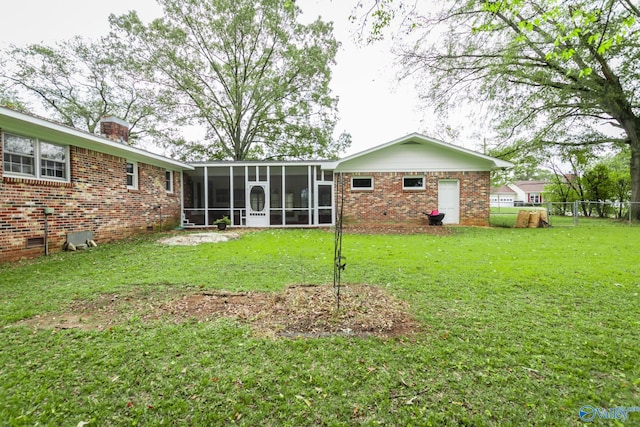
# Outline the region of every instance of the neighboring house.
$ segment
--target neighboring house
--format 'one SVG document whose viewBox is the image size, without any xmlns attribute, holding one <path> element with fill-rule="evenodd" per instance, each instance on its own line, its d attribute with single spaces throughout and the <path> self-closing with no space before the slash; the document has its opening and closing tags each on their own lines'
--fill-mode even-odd
<svg viewBox="0 0 640 427">
<path fill-rule="evenodd" d="M 415 133 L 337 161 L 261 162 L 211 162 L 194 164 L 195 170 L 185 172 L 184 207 L 186 227 L 207 227 L 223 216 L 228 216 L 234 226 L 252 227 L 315 226 L 334 225 L 336 211 L 344 199 L 344 223 L 371 226 L 384 224 L 423 225 L 428 221 L 424 213 L 437 209 L 445 214 L 444 224 L 489 225 L 490 170 L 512 167 L 510 163 L 442 142 Z"/>
<path fill-rule="evenodd" d="M 545 181 L 516 181 L 513 187 L 517 194 L 516 204 L 540 204 L 544 202 L 544 187 L 549 183 Z"/>
<path fill-rule="evenodd" d="M 496 188 L 492 188 L 490 199 L 490 207 L 514 207 L 514 202 L 518 194 L 508 185 L 504 185 Z"/>
<path fill-rule="evenodd" d="M 516 193 L 515 205 L 530 204 L 537 205 L 543 203 L 544 199 L 543 195 L 545 186 L 549 183 L 545 181 L 516 181 L 511 187 Z"/>
<path fill-rule="evenodd" d="M 544 187 L 549 183 L 545 181 L 535 181 L 516 181 L 511 184 L 497 188 L 492 188 L 491 193 L 491 207 L 506 207 L 521 206 L 526 204 L 537 205 L 544 203 Z"/>
<path fill-rule="evenodd" d="M 181 215 L 181 171 L 194 169 L 189 165 L 127 145 L 128 125 L 118 119 L 106 118 L 101 124 L 101 130 L 105 137 L 95 135 L 0 106 L 0 158 L 0 262 L 43 254 L 45 249 L 45 210 L 48 246 L 52 252 L 61 250 L 69 235 L 80 232 L 91 232 L 95 241 L 101 243 L 118 239 L 140 232 L 179 224 Z"/>
<path fill-rule="evenodd" d="M 1 157 L 0 206 L 0 261 L 36 256 L 48 249 L 59 251 L 68 240 L 91 233 L 95 242 L 102 243 L 145 231 L 182 224 L 186 228 L 211 227 L 219 217 L 228 216 L 233 227 L 334 226 L 338 208 L 343 205 L 344 223 L 371 227 L 387 224 L 415 226 L 428 223 L 425 213 L 436 209 L 445 214 L 444 224 L 489 225 L 490 175 L 491 170 L 512 167 L 510 163 L 414 133 L 343 159 L 331 161 L 268 162 L 264 161 L 183 163 L 127 145 L 128 125 L 114 118 L 103 119 L 99 136 L 0 106 Z"/>
</svg>

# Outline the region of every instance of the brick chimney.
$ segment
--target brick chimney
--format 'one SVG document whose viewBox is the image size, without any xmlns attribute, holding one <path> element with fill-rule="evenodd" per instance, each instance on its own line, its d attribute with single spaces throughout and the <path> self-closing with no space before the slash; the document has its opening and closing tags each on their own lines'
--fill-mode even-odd
<svg viewBox="0 0 640 427">
<path fill-rule="evenodd" d="M 130 124 L 125 121 L 112 116 L 103 116 L 100 122 L 100 134 L 106 138 L 113 141 L 124 143 L 128 142 L 129 138 L 129 128 Z"/>
</svg>

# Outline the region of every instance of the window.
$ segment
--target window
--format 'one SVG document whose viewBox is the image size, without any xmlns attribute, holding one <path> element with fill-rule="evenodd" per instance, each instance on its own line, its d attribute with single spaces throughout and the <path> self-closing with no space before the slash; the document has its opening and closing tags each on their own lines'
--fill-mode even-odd
<svg viewBox="0 0 640 427">
<path fill-rule="evenodd" d="M 136 162 L 126 162 L 126 180 L 127 188 L 132 189 L 138 189 L 138 166 Z"/>
<path fill-rule="evenodd" d="M 35 178 L 58 180 L 68 180 L 69 160 L 68 151 L 68 147 L 38 140 L 38 139 L 21 136 L 5 133 L 3 136 L 3 170 L 5 175 L 14 175 L 27 176 Z"/>
<path fill-rule="evenodd" d="M 41 166 L 41 176 L 59 179 L 66 179 L 66 148 L 61 146 L 42 142 L 40 145 L 40 152 L 41 158 L 40 162 Z"/>
<path fill-rule="evenodd" d="M 424 176 L 404 176 L 403 179 L 403 189 L 416 190 L 425 189 L 425 181 Z"/>
<path fill-rule="evenodd" d="M 373 178 L 371 177 L 352 177 L 351 182 L 352 191 L 353 190 L 372 190 L 373 188 Z"/>
<path fill-rule="evenodd" d="M 173 193 L 173 171 L 166 170 L 165 175 L 165 188 L 168 193 Z"/>
</svg>

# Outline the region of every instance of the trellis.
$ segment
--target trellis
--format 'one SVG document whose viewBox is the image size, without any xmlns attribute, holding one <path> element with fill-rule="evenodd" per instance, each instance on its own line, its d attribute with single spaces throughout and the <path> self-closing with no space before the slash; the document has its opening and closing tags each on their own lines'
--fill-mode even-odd
<svg viewBox="0 0 640 427">
<path fill-rule="evenodd" d="M 342 254 L 343 219 L 344 195 L 344 180 L 341 172 L 339 176 L 340 182 L 339 181 L 340 189 L 340 205 L 336 212 L 335 232 L 334 257 L 334 291 L 336 298 L 337 311 L 340 309 L 341 286 L 341 272 L 345 270 L 346 264 L 345 258 Z"/>
</svg>

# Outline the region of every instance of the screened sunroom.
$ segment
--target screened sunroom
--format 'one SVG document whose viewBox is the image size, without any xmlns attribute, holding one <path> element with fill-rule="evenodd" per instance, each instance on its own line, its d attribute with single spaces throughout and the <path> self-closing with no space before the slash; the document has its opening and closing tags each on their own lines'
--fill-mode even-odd
<svg viewBox="0 0 640 427">
<path fill-rule="evenodd" d="M 322 162 L 214 162 L 192 164 L 196 169 L 184 172 L 183 203 L 183 223 L 185 227 L 212 227 L 216 220 L 226 216 L 231 220 L 232 226 L 252 227 L 315 226 L 328 226 L 334 223 L 333 171 L 324 169 Z"/>
</svg>

